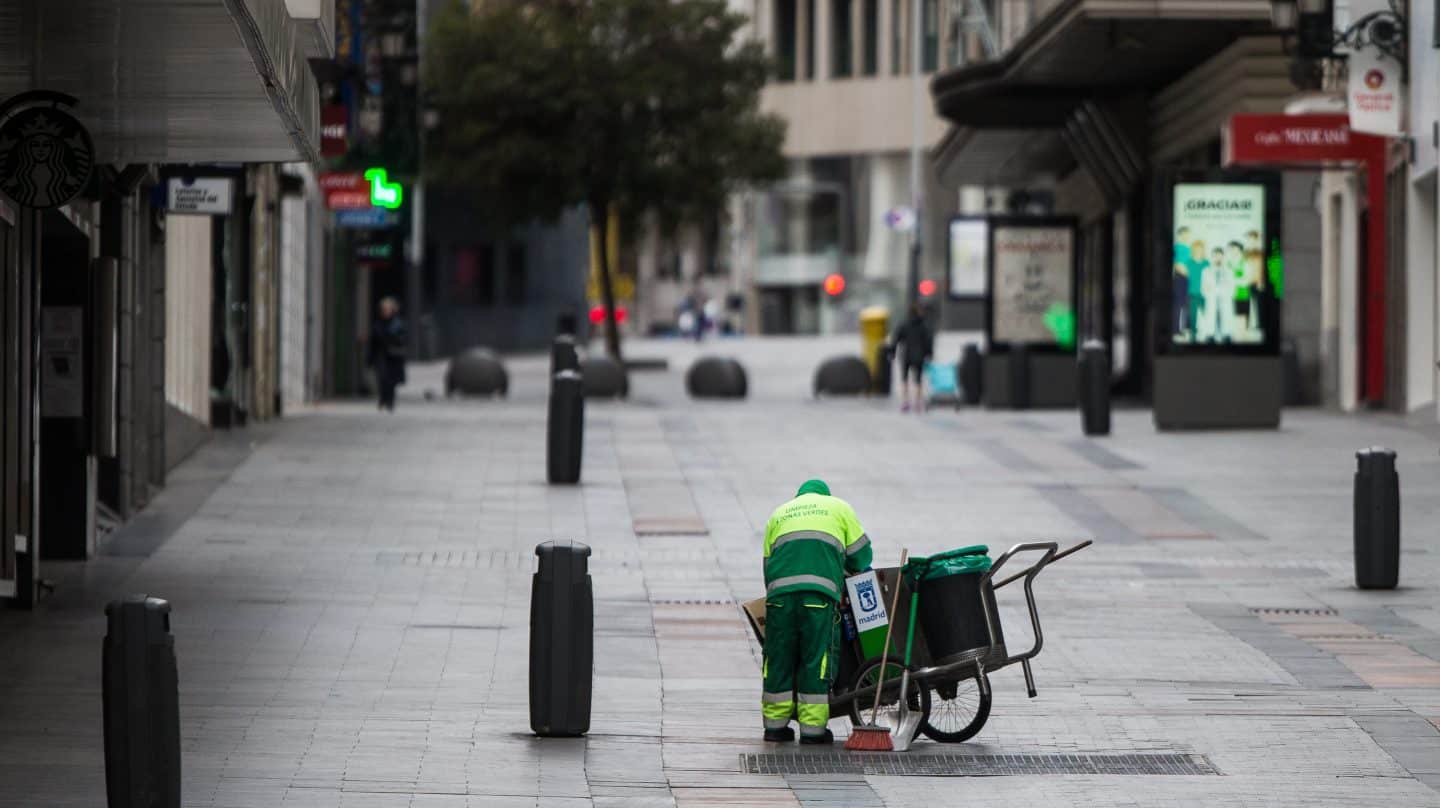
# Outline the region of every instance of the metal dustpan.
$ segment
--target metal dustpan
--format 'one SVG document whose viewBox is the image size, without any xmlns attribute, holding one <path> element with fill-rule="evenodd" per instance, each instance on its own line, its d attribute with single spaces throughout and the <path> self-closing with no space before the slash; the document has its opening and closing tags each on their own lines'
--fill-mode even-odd
<svg viewBox="0 0 1440 808">
<path fill-rule="evenodd" d="M 897 725 L 892 731 L 891 738 L 894 750 L 900 752 L 908 751 L 912 741 L 916 735 L 923 716 L 920 712 L 912 712 L 908 705 L 908 693 L 910 682 L 910 672 L 907 668 L 902 674 L 902 678 L 898 704 Z"/>
</svg>

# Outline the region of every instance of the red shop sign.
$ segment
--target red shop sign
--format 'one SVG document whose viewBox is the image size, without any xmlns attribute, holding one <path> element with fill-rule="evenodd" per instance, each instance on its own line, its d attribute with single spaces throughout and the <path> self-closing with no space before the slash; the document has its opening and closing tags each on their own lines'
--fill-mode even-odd
<svg viewBox="0 0 1440 808">
<path fill-rule="evenodd" d="M 1236 114 L 1230 119 L 1223 132 L 1225 164 L 1272 165 L 1301 165 L 1316 167 L 1328 163 L 1352 163 L 1366 160 L 1378 153 L 1383 153 L 1386 138 L 1352 131 L 1347 114 L 1294 115 L 1272 114 Z"/>
<path fill-rule="evenodd" d="M 344 156 L 348 149 L 348 129 L 349 119 L 348 108 L 342 105 L 328 105 L 321 108 L 321 156 L 326 157 Z"/>
<path fill-rule="evenodd" d="M 1362 335 L 1363 371 L 1359 376 L 1362 401 L 1383 402 L 1387 371 L 1385 346 L 1387 242 L 1386 223 L 1386 167 L 1389 138 L 1352 131 L 1348 114 L 1291 115 L 1261 114 L 1235 114 L 1222 129 L 1224 165 L 1306 168 L 1356 167 L 1364 170 L 1368 211 L 1366 249 L 1361 295 L 1363 308 Z"/>
<path fill-rule="evenodd" d="M 331 210 L 343 210 L 366 209 L 371 207 L 369 187 L 361 172 L 324 172 L 319 175 L 318 182 L 325 197 L 327 208 Z"/>
</svg>

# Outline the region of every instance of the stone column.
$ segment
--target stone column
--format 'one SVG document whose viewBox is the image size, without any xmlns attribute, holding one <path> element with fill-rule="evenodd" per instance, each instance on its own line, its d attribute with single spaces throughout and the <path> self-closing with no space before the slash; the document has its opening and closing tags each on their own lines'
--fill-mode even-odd
<svg viewBox="0 0 1440 808">
<path fill-rule="evenodd" d="M 891 69 L 892 55 L 892 5 L 900 0 L 879 0 L 877 12 L 877 76 L 887 76 L 892 75 Z"/>
<path fill-rule="evenodd" d="M 833 33 L 834 25 L 832 0 L 814 0 L 816 15 L 814 44 L 816 51 L 814 81 L 827 81 L 833 78 Z"/>
</svg>

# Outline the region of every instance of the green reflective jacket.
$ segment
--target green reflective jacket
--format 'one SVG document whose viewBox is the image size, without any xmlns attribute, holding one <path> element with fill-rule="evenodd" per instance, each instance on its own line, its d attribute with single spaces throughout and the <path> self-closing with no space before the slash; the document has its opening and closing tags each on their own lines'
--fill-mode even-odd
<svg viewBox="0 0 1440 808">
<path fill-rule="evenodd" d="M 772 514 L 767 524 L 764 549 L 767 596 L 795 591 L 815 591 L 839 601 L 845 576 L 868 569 L 872 559 L 870 543 L 852 507 L 842 499 L 816 494 L 804 494 L 779 506 Z"/>
</svg>

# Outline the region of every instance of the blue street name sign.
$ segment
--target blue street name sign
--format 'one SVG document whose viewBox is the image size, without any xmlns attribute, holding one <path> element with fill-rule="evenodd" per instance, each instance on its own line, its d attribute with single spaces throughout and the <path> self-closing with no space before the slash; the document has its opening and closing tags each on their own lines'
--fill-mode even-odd
<svg viewBox="0 0 1440 808">
<path fill-rule="evenodd" d="M 399 222 L 399 215 L 393 211 L 380 208 L 371 209 L 341 210 L 335 212 L 336 222 L 337 227 L 351 229 L 383 229 L 395 227 Z"/>
</svg>

